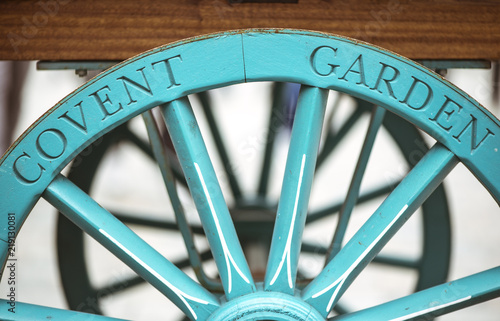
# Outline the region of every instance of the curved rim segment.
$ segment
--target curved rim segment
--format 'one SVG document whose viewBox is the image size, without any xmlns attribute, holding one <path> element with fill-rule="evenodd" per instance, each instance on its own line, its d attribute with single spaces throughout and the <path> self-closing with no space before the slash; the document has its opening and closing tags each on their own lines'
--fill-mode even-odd
<svg viewBox="0 0 500 321">
<path fill-rule="evenodd" d="M 82 150 L 99 137 L 132 117 L 160 104 L 197 92 L 238 83 L 258 81 L 281 81 L 294 82 L 341 91 L 377 104 L 409 120 L 446 146 L 468 166 L 496 199 L 500 199 L 500 167 L 492 165 L 500 163 L 500 124 L 498 120 L 466 94 L 436 74 L 405 58 L 371 45 L 342 37 L 307 31 L 275 29 L 234 31 L 198 37 L 156 48 L 128 60 L 103 73 L 75 91 L 51 109 L 26 131 L 0 161 L 0 193 L 7 212 L 18 214 L 18 228 L 31 208 L 54 177 Z M 0 239 L 7 241 L 7 228 L 0 230 Z"/>
</svg>

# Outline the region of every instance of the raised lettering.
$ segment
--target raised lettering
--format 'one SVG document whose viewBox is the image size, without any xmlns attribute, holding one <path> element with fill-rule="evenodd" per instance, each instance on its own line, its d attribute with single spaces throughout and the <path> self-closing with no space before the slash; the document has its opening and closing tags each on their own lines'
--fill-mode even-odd
<svg viewBox="0 0 500 321">
<path fill-rule="evenodd" d="M 99 94 L 100 92 L 105 90 L 110 91 L 111 91 L 109 87 L 110 86 L 105 86 L 88 96 L 93 96 L 97 103 L 104 115 L 105 116 L 101 119 L 104 120 L 108 117 L 113 115 L 123 109 L 123 108 L 120 102 L 118 105 L 118 107 L 114 106 L 107 93 L 104 93 L 104 100 Z"/>
<path fill-rule="evenodd" d="M 140 84 L 137 82 L 129 78 L 124 76 L 117 78 L 117 80 L 121 80 L 126 91 L 130 101 L 128 105 L 135 103 L 138 101 L 133 99 L 130 93 L 129 86 L 135 89 L 140 92 L 144 93 L 150 96 L 153 96 L 153 94 L 149 84 L 146 78 L 143 69 L 146 67 L 144 67 L 139 69 L 136 71 L 140 72 L 144 81 L 144 84 Z"/>
<path fill-rule="evenodd" d="M 33 167 L 33 163 L 28 160 L 32 159 L 26 152 L 22 152 L 24 153 L 16 159 L 13 164 L 13 170 L 16 176 L 22 181 L 26 183 L 30 184 L 34 183 L 39 180 L 45 170 L 43 166 L 39 164 L 34 164 L 38 165 L 39 171 L 36 175 L 30 175 L 33 173 L 26 173 L 30 171 L 28 169 Z"/>
<path fill-rule="evenodd" d="M 382 66 L 381 70 L 375 83 L 375 85 L 370 89 L 375 90 L 376 90 L 381 93 L 383 92 L 379 89 L 379 87 L 382 82 L 383 81 L 386 85 L 387 90 L 390 96 L 396 99 L 391 83 L 395 81 L 399 77 L 400 73 L 397 69 L 389 65 L 379 62 Z M 391 73 L 391 74 L 392 75 L 388 75 L 387 73 Z M 386 69 L 388 72 L 386 73 Z M 390 71 L 391 69 L 392 73 Z"/>
<path fill-rule="evenodd" d="M 169 81 L 169 86 L 166 88 L 169 89 L 175 86 L 180 86 L 181 84 L 177 82 L 174 76 L 173 69 L 171 64 L 171 60 L 175 58 L 179 59 L 182 63 L 182 57 L 179 55 L 174 56 L 161 61 L 153 62 L 152 65 L 153 71 L 156 64 L 162 63 L 164 64 L 167 72 L 167 74 Z"/>
<path fill-rule="evenodd" d="M 450 131 L 454 124 L 450 119 L 455 112 L 460 113 L 462 107 L 445 95 L 446 100 L 433 118 L 429 118 L 430 120 L 435 122 L 442 128 L 447 131 Z"/>
<path fill-rule="evenodd" d="M 75 105 L 73 109 L 71 111 L 72 111 L 73 111 L 75 107 L 78 111 L 72 113 L 76 114 L 73 116 L 69 115 L 70 111 L 66 111 L 63 115 L 59 116 L 58 119 L 64 119 L 77 128 L 87 134 L 87 127 L 86 122 L 83 111 L 82 105 L 82 101 L 79 102 L 79 103 Z"/>
<path fill-rule="evenodd" d="M 51 128 L 44 131 L 38 135 L 36 142 L 36 146 L 41 155 L 48 159 L 55 159 L 61 156 L 65 152 L 67 144 L 67 140 L 63 133 L 59 130 Z"/>
<path fill-rule="evenodd" d="M 367 87 L 369 86 L 366 83 L 364 69 L 363 62 L 363 58 L 362 54 L 360 54 L 353 63 L 348 69 L 343 76 L 339 79 L 347 81 L 346 77 L 349 73 L 353 73 L 359 75 L 359 81 L 355 83 L 357 84 L 361 84 Z M 353 68 L 356 66 L 357 70 Z"/>
<path fill-rule="evenodd" d="M 433 93 L 432 89 L 429 85 L 415 77 L 412 76 L 413 81 L 404 99 L 400 102 L 405 104 L 412 109 L 419 110 L 427 106 L 427 105 L 433 97 Z M 412 97 L 415 97 L 414 99 L 412 100 Z M 420 97 L 419 99 L 415 98 Z M 424 99 L 420 98 L 425 97 Z M 412 106 L 412 101 L 413 101 L 413 105 Z"/>
<path fill-rule="evenodd" d="M 311 67 L 315 73 L 321 76 L 328 76 L 336 73 L 336 68 L 340 66 L 338 65 L 327 62 L 326 65 L 330 67 L 325 68 L 321 71 L 319 70 L 317 65 L 318 55 L 321 56 L 331 56 L 334 58 L 336 57 L 337 49 L 329 46 L 320 46 L 313 51 L 310 57 L 310 61 Z"/>
<path fill-rule="evenodd" d="M 479 142 L 477 142 L 477 130 L 478 132 L 477 119 L 472 115 L 470 115 L 471 119 L 458 135 L 453 136 L 457 141 L 461 142 L 461 136 L 466 132 L 468 128 L 471 128 L 470 134 L 471 140 L 471 154 L 483 143 L 488 136 L 494 136 L 493 132 L 487 128 L 485 128 L 486 130 L 486 134 L 481 138 Z"/>
</svg>

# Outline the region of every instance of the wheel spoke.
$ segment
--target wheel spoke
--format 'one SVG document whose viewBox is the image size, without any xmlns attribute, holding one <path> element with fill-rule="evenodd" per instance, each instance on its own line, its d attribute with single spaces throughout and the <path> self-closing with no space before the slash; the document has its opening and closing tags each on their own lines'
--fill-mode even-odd
<svg viewBox="0 0 500 321">
<path fill-rule="evenodd" d="M 318 158 L 316 166 L 316 170 L 319 170 L 322 165 L 329 155 L 334 151 L 338 144 L 350 131 L 361 117 L 365 110 L 358 107 L 349 117 L 342 126 L 336 134 L 329 132 L 327 135 L 321 151 L 318 156 Z"/>
<path fill-rule="evenodd" d="M 350 310 L 343 306 L 343 305 L 339 303 L 337 304 L 336 304 L 334 308 L 333 308 L 336 313 L 341 315 L 344 314 L 350 313 L 349 312 Z"/>
<path fill-rule="evenodd" d="M 140 284 L 142 284 L 146 281 L 141 277 L 135 275 L 123 280 L 118 281 L 95 290 L 94 291 L 96 294 L 96 298 L 103 298 L 113 294 L 118 293 Z M 191 266 L 189 258 L 187 258 L 180 261 L 172 263 L 178 268 L 183 269 Z M 212 258 L 210 251 L 206 251 L 200 254 L 201 260 L 207 260 Z"/>
<path fill-rule="evenodd" d="M 377 106 L 375 106 L 373 110 L 370 122 L 362 148 L 358 160 L 347 194 L 346 198 L 340 211 L 339 219 L 330 247 L 326 262 L 329 262 L 339 251 L 342 245 L 349 220 L 355 205 L 356 205 L 361 184 L 375 140 L 377 134 L 384 118 L 385 109 Z"/>
<path fill-rule="evenodd" d="M 269 175 L 270 173 L 274 148 L 275 140 L 278 130 L 284 125 L 282 112 L 283 108 L 283 100 L 285 84 L 280 82 L 273 83 L 272 96 L 272 102 L 268 126 L 267 131 L 267 135 L 264 153 L 263 154 L 262 166 L 260 176 L 257 193 L 259 197 L 265 198 L 267 194 L 269 181 Z"/>
<path fill-rule="evenodd" d="M 201 92 L 196 95 L 200 101 L 203 110 L 206 118 L 220 158 L 225 171 L 227 175 L 230 188 L 232 192 L 234 198 L 237 202 L 241 199 L 242 195 L 241 189 L 238 181 L 233 169 L 233 164 L 231 161 L 218 126 L 212 110 L 213 107 L 211 106 L 209 94 L 206 92 Z"/>
<path fill-rule="evenodd" d="M 129 289 L 136 286 L 144 283 L 146 281 L 141 277 L 136 275 L 125 279 L 121 280 L 105 286 L 95 290 L 95 297 L 101 299 L 109 296 Z"/>
<path fill-rule="evenodd" d="M 141 213 L 139 217 L 135 214 L 131 214 L 120 212 L 114 211 L 110 211 L 114 216 L 122 222 L 129 225 L 135 225 L 162 229 L 173 230 L 177 231 L 178 227 L 176 223 L 163 220 L 156 219 L 150 218 L 147 214 Z M 203 227 L 196 225 L 190 227 L 194 234 L 204 235 Z"/>
<path fill-rule="evenodd" d="M 152 110 L 142 114 L 147 130 L 154 156 L 160 169 L 174 212 L 179 230 L 183 238 L 191 264 L 199 281 L 209 290 L 218 289 L 219 284 L 207 277 L 202 267 L 201 259 L 195 245 L 193 233 L 187 220 L 180 200 L 177 191 L 172 171 L 169 164 L 169 160 L 167 156 L 166 146 L 163 141 L 160 132 L 153 115 Z"/>
<path fill-rule="evenodd" d="M 317 244 L 312 244 L 308 242 L 304 242 L 302 245 L 301 250 L 302 251 L 306 253 L 322 255 L 324 255 L 326 254 L 328 249 L 325 246 Z"/>
<path fill-rule="evenodd" d="M 370 201 L 376 198 L 386 195 L 392 191 L 395 186 L 399 185 L 400 181 L 395 181 L 395 182 L 387 184 L 372 190 L 360 195 L 357 201 L 356 205 L 362 204 L 366 202 Z M 323 218 L 328 217 L 335 213 L 339 212 L 342 206 L 343 202 L 339 201 L 330 206 L 313 212 L 308 215 L 306 222 L 307 224 L 312 223 Z"/>
<path fill-rule="evenodd" d="M 212 294 L 195 282 L 122 223 L 66 178 L 59 174 L 48 187 L 42 196 L 83 230 L 95 239 L 132 269 L 166 296 L 184 312 L 195 319 L 199 318 L 204 319 L 219 306 L 218 301 Z"/>
<path fill-rule="evenodd" d="M 379 254 L 374 258 L 372 262 L 374 263 L 396 267 L 404 268 L 417 269 L 419 268 L 420 261 L 416 259 L 406 258 L 395 256 L 383 255 Z"/>
<path fill-rule="evenodd" d="M 72 311 L 37 305 L 20 302 L 15 302 L 15 306 L 14 313 L 8 311 L 8 307 L 10 307 L 10 301 L 2 299 L 0 299 L 0 305 L 3 307 L 0 310 L 0 319 L 6 321 L 23 321 L 28 320 L 33 321 L 60 320 L 83 321 L 125 321 L 124 319 L 120 319 L 98 315 Z"/>
<path fill-rule="evenodd" d="M 331 110 L 328 117 L 326 119 L 326 124 L 325 131 L 328 133 L 334 132 L 333 127 L 334 125 L 332 120 L 335 119 L 337 113 L 339 109 L 339 107 L 343 97 L 345 96 L 345 94 L 337 91 L 337 95 L 336 95 L 332 105 Z"/>
<path fill-rule="evenodd" d="M 303 298 L 326 316 L 336 302 L 354 279 L 375 256 L 411 215 L 420 207 L 425 200 L 453 168 L 459 160 L 450 151 L 441 145 L 436 144 L 403 180 L 345 246 L 330 262 L 320 274 L 303 292 Z"/>
<path fill-rule="evenodd" d="M 325 110 L 328 94 L 327 90 L 306 86 L 302 86 L 299 97 L 287 160 L 282 188 L 273 235 L 265 279 L 265 289 L 281 291 L 293 294 L 296 277 L 298 257 L 300 250 L 300 243 L 305 223 L 309 198 Z"/>
<path fill-rule="evenodd" d="M 396 267 L 408 268 L 417 269 L 419 266 L 419 261 L 414 259 L 404 258 L 393 256 L 379 254 L 371 261 L 374 263 Z M 316 244 L 312 244 L 307 242 L 304 242 L 301 247 L 301 251 L 307 253 L 320 255 L 324 255 L 327 253 L 328 249 L 324 246 Z"/>
<path fill-rule="evenodd" d="M 185 97 L 162 106 L 166 124 L 185 175 L 209 243 L 223 284 L 226 295 L 229 299 L 255 291 L 255 285 L 236 234 L 235 228 L 233 223 L 205 145 L 188 99 Z"/>
<path fill-rule="evenodd" d="M 121 130 L 121 135 L 123 135 L 123 138 L 130 142 L 135 146 L 142 152 L 150 158 L 154 160 L 154 155 L 152 150 L 148 144 L 147 142 L 140 138 L 134 133 L 126 126 Z"/>
<path fill-rule="evenodd" d="M 361 320 L 385 321 L 426 320 L 495 298 L 500 296 L 500 266 L 492 269 L 450 282 L 409 295 L 399 299 L 370 308 L 349 314 L 335 317 L 328 320 L 334 321 Z"/>
<path fill-rule="evenodd" d="M 121 131 L 121 135 L 123 135 L 123 138 L 130 142 L 151 159 L 154 160 L 155 158 L 154 154 L 150 146 L 144 140 L 139 137 L 127 127 L 126 127 Z M 181 183 L 185 186 L 187 185 L 186 181 L 179 168 L 175 164 L 174 159 L 175 161 L 175 156 L 170 151 L 166 151 L 167 157 L 169 161 L 170 166 L 175 178 Z"/>
</svg>

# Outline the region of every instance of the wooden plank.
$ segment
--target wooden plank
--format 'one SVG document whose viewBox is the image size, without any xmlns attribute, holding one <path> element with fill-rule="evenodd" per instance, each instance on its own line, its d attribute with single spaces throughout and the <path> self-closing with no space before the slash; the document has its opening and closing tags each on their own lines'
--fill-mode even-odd
<svg viewBox="0 0 500 321">
<path fill-rule="evenodd" d="M 0 59 L 9 60 L 122 60 L 157 46 L 197 35 L 234 29 L 275 27 L 307 29 L 332 33 L 364 40 L 414 59 L 477 59 L 500 60 L 500 1 L 475 1 L 453 0 L 434 1 L 426 0 L 388 0 L 384 1 L 368 0 L 335 1 L 305 0 L 298 3 L 230 3 L 226 0 L 175 1 L 171 0 L 2 0 L 0 4 Z"/>
</svg>

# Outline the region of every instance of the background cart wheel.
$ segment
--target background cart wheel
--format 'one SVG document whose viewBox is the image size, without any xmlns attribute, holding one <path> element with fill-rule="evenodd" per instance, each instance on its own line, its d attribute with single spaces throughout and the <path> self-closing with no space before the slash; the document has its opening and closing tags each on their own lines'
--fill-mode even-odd
<svg viewBox="0 0 500 321">
<path fill-rule="evenodd" d="M 299 31 L 251 31 L 196 39 L 146 53 L 110 70 L 79 89 L 41 118 L 1 160 L 0 185 L 3 203 L 16 218 L 14 226 L 18 230 L 32 207 L 41 195 L 167 297 L 191 319 L 324 320 L 346 290 L 395 233 L 425 201 L 460 160 L 469 168 L 498 201 L 500 193 L 498 163 L 499 122 L 465 95 L 439 77 L 405 59 L 372 47 L 341 38 Z M 326 267 L 301 291 L 297 281 L 298 261 L 328 93 L 325 88 L 343 91 L 381 106 L 373 110 L 368 133 L 379 126 L 385 109 L 404 117 L 438 140 L 435 144 L 344 246 L 339 248 L 344 232 L 337 228 Z M 256 284 L 246 260 L 186 94 L 239 82 L 261 80 L 291 81 L 303 84 L 299 97 L 264 282 Z M 159 132 L 148 110 L 159 103 L 211 248 L 224 291 L 223 301 L 182 272 L 66 178 L 58 173 L 71 159 L 98 137 L 136 115 L 142 113 L 174 208 L 179 211 L 172 175 L 159 140 Z M 333 317 L 333 319 L 405 320 L 431 317 L 459 309 L 498 296 L 500 289 L 498 267 L 367 309 Z M 86 319 L 88 315 L 19 303 L 15 319 L 32 319 L 50 317 Z M 364 172 L 364 157 L 360 157 L 344 208 L 354 205 L 359 190 L 355 179 Z M 8 242 L 1 248 L 5 264 L 8 257 Z M 349 218 L 351 212 L 342 208 L 341 223 Z M 362 150 L 371 145 L 372 135 L 367 135 Z M 187 225 L 182 215 L 177 215 L 180 225 Z M 8 240 L 8 228 L 4 228 L 2 238 Z M 11 316 L 0 310 L 2 318 Z M 188 236 L 189 229 L 179 228 Z"/>
<path fill-rule="evenodd" d="M 116 293 L 120 293 L 145 281 L 141 278 L 133 275 L 121 280 L 111 279 L 104 286 L 96 287 L 89 272 L 86 260 L 93 258 L 92 254 L 85 250 L 84 232 L 63 215 L 59 215 L 57 230 L 57 243 L 59 266 L 63 288 L 70 308 L 74 310 L 102 314 L 99 301 Z M 450 225 L 447 201 L 443 186 L 439 186 L 423 205 L 420 217 L 422 221 L 422 241 L 420 245 L 419 256 L 413 259 L 401 257 L 383 255 L 375 258 L 375 263 L 417 271 L 418 275 L 415 279 L 414 290 L 418 291 L 446 281 L 450 257 Z M 259 189 L 251 195 L 241 195 L 238 177 L 232 172 L 224 172 L 224 177 L 232 177 L 233 185 L 237 186 L 239 200 L 233 203 L 230 208 L 244 251 L 248 252 L 247 247 L 257 246 L 263 253 L 259 255 L 266 257 L 268 253 L 260 244 L 268 249 L 272 227 L 267 217 L 267 221 L 255 218 L 250 221 L 236 215 L 248 215 L 249 207 L 253 213 L 274 211 L 278 202 L 268 195 L 271 161 L 276 135 L 287 128 L 282 118 L 279 128 L 268 128 L 268 136 L 261 171 Z M 128 124 L 124 124 L 105 136 L 80 154 L 72 165 L 67 177 L 85 192 L 90 194 L 93 182 L 105 155 L 111 153 L 124 144 L 133 147 L 154 161 L 154 156 L 149 144 L 133 131 Z M 389 134 L 397 153 L 401 153 L 409 167 L 413 166 L 427 150 L 425 141 L 418 130 L 393 113 L 385 115 L 382 126 Z M 364 114 L 368 118 L 374 105 L 358 100 L 350 114 L 335 133 L 331 127 L 319 153 L 323 163 L 332 154 L 339 155 L 335 151 Z M 169 215 L 170 221 L 148 216 L 147 212 L 125 213 L 108 208 L 115 216 L 133 229 L 136 226 L 172 232 L 178 230 L 173 217 Z M 372 192 L 364 194 L 359 200 L 362 204 L 387 195 L 397 183 L 387 181 L 386 177 L 378 177 L 381 181 Z M 338 214 L 342 204 L 337 201 L 319 210 L 313 211 L 306 223 L 310 224 Z M 273 86 L 272 94 L 273 108 L 283 108 L 293 103 L 293 94 L 288 93 L 288 97 L 281 97 L 287 85 L 278 83 Z M 221 159 L 230 164 L 234 164 L 227 149 L 212 112 L 207 112 L 214 135 L 218 139 L 217 150 L 224 155 Z M 317 244 L 303 243 L 302 252 L 319 256 L 318 260 L 324 261 L 327 249 Z M 203 110 L 212 109 L 208 95 L 204 93 L 199 99 Z M 261 263 L 252 274 L 264 276 L 266 259 L 260 258 Z M 274 111 L 267 123 L 276 124 L 277 115 L 285 114 L 286 110 Z M 189 267 L 189 260 L 187 256 L 176 265 L 181 268 Z M 346 308 L 339 304 L 335 310 L 339 313 L 346 313 Z M 181 187 L 186 185 L 183 175 L 178 172 Z M 191 226 L 198 233 L 202 232 L 201 226 Z M 392 270 L 388 270 L 382 277 L 388 278 Z M 171 163 L 178 165 L 176 158 L 172 156 Z M 213 259 L 205 253 L 201 255 L 206 259 Z M 267 231 L 262 227 L 269 224 Z M 308 280 L 303 277 L 302 284 Z"/>
</svg>

